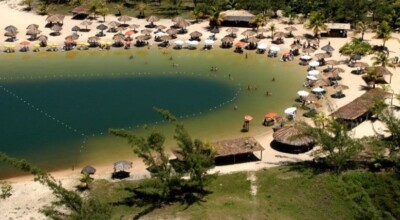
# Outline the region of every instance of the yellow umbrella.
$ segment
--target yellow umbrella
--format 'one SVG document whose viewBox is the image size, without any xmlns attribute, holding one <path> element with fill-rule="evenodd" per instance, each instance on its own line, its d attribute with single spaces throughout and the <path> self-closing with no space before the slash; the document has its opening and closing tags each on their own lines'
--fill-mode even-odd
<svg viewBox="0 0 400 220">
<path fill-rule="evenodd" d="M 81 41 L 77 44 L 80 45 L 85 45 L 85 42 Z"/>
<path fill-rule="evenodd" d="M 9 48 L 15 48 L 17 46 L 12 44 L 11 44 L 10 43 Z"/>
<path fill-rule="evenodd" d="M 90 46 L 90 44 L 86 42 L 85 41 L 83 45 L 86 46 Z"/>
<path fill-rule="evenodd" d="M 102 42 L 101 40 L 100 45 L 105 45 L 107 43 L 103 41 Z"/>
<path fill-rule="evenodd" d="M 105 43 L 108 45 L 112 45 L 112 42 L 109 41 Z"/>
<path fill-rule="evenodd" d="M 34 44 L 34 47 L 40 47 L 40 44 Z"/>
</svg>

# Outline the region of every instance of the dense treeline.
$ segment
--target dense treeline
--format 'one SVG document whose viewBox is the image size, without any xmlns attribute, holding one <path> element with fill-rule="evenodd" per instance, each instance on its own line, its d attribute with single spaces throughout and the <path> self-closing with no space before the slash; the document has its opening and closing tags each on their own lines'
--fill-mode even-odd
<svg viewBox="0 0 400 220">
<path fill-rule="evenodd" d="M 261 14 L 276 18 L 278 10 L 281 10 L 286 17 L 298 17 L 307 18 L 312 12 L 317 11 L 321 12 L 325 20 L 335 22 L 348 22 L 354 25 L 360 22 L 367 22 L 378 23 L 386 20 L 394 29 L 400 25 L 400 0 L 35 0 L 22 0 L 22 4 L 26 4 L 29 8 L 38 2 L 38 9 L 44 5 L 57 4 L 66 4 L 74 6 L 81 5 L 90 5 L 103 3 L 106 4 L 110 3 L 117 4 L 119 8 L 132 8 L 139 11 L 138 5 L 141 8 L 148 6 L 155 7 L 155 11 L 158 5 L 170 5 L 177 8 L 176 12 L 179 13 L 179 10 L 191 11 L 205 17 L 212 15 L 215 10 L 242 9 L 249 10 L 256 14 Z M 111 14 L 111 8 L 108 8 Z"/>
</svg>

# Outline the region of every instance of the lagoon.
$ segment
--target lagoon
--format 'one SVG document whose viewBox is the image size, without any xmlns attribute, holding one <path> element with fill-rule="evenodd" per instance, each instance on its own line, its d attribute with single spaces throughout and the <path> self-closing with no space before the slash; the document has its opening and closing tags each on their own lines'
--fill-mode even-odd
<svg viewBox="0 0 400 220">
<path fill-rule="evenodd" d="M 286 107 L 293 105 L 297 90 L 301 89 L 306 72 L 294 63 L 284 63 L 251 52 L 247 60 L 243 54 L 236 54 L 229 50 L 194 51 L 165 49 L 139 49 L 135 48 L 131 50 L 92 51 L 76 51 L 51 53 L 1 54 L 0 95 L 0 150 L 14 156 L 27 159 L 37 165 L 50 170 L 62 169 L 89 164 L 110 164 L 117 159 L 133 159 L 133 154 L 125 142 L 108 134 L 108 128 L 127 128 L 138 134 L 145 134 L 151 131 L 160 131 L 168 137 L 167 145 L 174 146 L 172 135 L 172 127 L 162 122 L 162 118 L 153 111 L 153 107 L 168 109 L 182 120 L 193 136 L 209 141 L 247 135 L 253 135 L 270 129 L 261 125 L 264 113 L 274 111 L 281 114 Z M 240 131 L 244 114 L 249 114 L 254 116 L 249 133 L 243 135 Z M 11 175 L 12 170 L 2 165 L 0 172 L 0 178 Z M 274 95 L 268 97 L 264 96 L 267 90 Z M 219 71 L 210 71 L 213 66 Z M 251 91 L 246 90 L 250 85 Z"/>
</svg>

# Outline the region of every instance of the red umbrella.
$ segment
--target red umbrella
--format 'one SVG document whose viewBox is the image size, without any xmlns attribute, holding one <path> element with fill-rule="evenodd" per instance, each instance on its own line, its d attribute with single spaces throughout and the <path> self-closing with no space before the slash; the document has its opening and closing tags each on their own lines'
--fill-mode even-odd
<svg viewBox="0 0 400 220">
<path fill-rule="evenodd" d="M 246 121 L 249 121 L 253 120 L 253 117 L 250 115 L 245 115 L 244 118 Z"/>
<path fill-rule="evenodd" d="M 128 30 L 130 31 L 126 31 L 125 34 L 126 35 L 130 36 L 134 34 L 134 31 L 132 30 Z"/>
<path fill-rule="evenodd" d="M 266 114 L 265 113 L 264 118 L 273 118 L 277 117 L 277 113 L 273 112 L 271 112 Z"/>
<path fill-rule="evenodd" d="M 20 44 L 20 45 L 27 46 L 31 43 L 28 41 L 22 41 Z"/>
<path fill-rule="evenodd" d="M 247 44 L 244 42 L 237 42 L 235 45 L 235 47 L 240 47 L 241 48 L 245 46 Z"/>
</svg>

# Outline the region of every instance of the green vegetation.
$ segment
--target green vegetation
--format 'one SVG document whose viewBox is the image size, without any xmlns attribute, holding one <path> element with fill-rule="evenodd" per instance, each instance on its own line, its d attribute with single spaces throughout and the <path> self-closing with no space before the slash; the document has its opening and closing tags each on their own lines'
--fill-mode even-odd
<svg viewBox="0 0 400 220">
<path fill-rule="evenodd" d="M 200 201 L 189 206 L 179 203 L 167 205 L 148 213 L 146 217 L 151 219 L 164 218 L 205 219 L 313 219 L 317 216 L 322 219 L 370 219 L 365 217 L 372 213 L 380 219 L 389 216 L 395 219 L 399 217 L 399 204 L 400 183 L 394 173 L 379 173 L 375 174 L 364 171 L 357 171 L 347 172 L 338 176 L 327 173 L 319 174 L 314 174 L 314 170 L 307 168 L 301 164 L 293 166 L 281 167 L 255 172 L 256 180 L 252 183 L 247 178 L 248 174 L 243 172 L 226 175 L 221 175 L 206 188 L 212 193 L 207 196 L 206 200 Z M 104 202 L 109 202 L 113 204 L 113 218 L 127 218 L 136 216 L 148 207 L 130 201 L 132 191 L 140 182 L 125 181 L 113 184 L 106 181 L 96 181 L 93 188 L 92 193 L 99 197 Z M 249 192 L 252 184 L 256 185 L 258 189 L 254 196 Z"/>
<path fill-rule="evenodd" d="M 12 187 L 10 183 L 3 181 L 1 182 L 0 183 L 0 188 L 1 190 L 0 195 L 0 199 L 5 199 L 9 198 L 12 194 Z"/>
<path fill-rule="evenodd" d="M 357 55 L 361 55 L 362 56 L 367 54 L 371 49 L 371 45 L 367 42 L 363 41 L 359 39 L 353 38 L 352 41 L 347 43 L 340 48 L 339 51 L 341 54 L 349 56 Z"/>
</svg>

